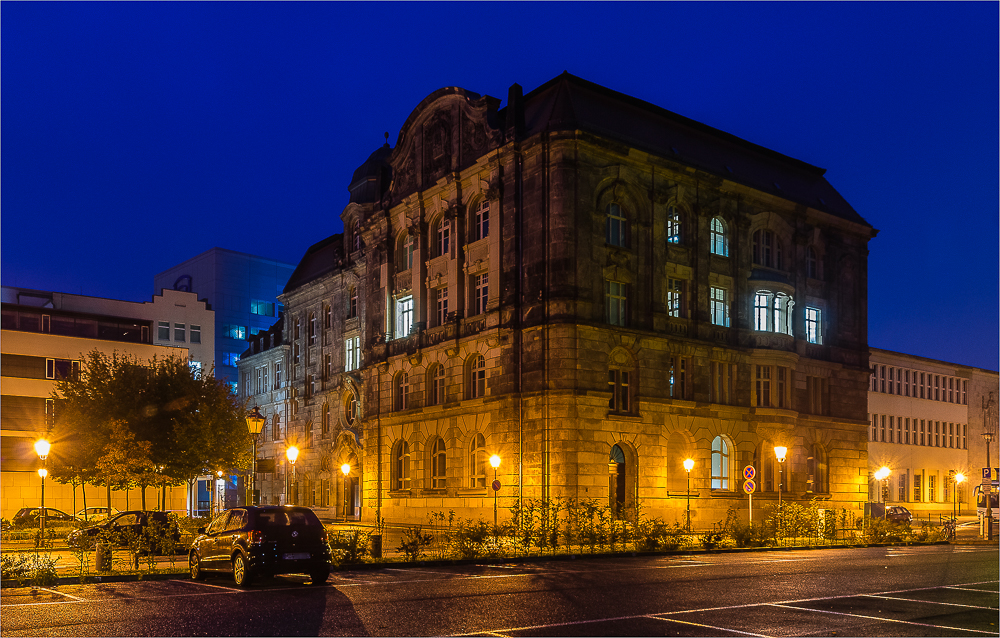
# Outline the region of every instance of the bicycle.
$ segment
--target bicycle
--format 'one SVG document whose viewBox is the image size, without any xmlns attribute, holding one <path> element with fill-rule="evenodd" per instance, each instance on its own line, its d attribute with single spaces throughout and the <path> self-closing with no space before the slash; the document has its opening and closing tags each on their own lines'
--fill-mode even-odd
<svg viewBox="0 0 1000 638">
<path fill-rule="evenodd" d="M 955 540 L 956 536 L 956 519 L 952 518 L 945 521 L 943 525 L 943 530 L 945 533 L 947 540 Z"/>
</svg>

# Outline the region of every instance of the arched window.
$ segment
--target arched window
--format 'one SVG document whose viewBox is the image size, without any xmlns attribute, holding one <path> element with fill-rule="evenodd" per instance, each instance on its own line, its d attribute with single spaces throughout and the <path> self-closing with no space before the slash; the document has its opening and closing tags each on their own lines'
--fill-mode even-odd
<svg viewBox="0 0 1000 638">
<path fill-rule="evenodd" d="M 321 432 L 324 437 L 328 436 L 330 431 L 330 408 L 328 403 L 324 403 L 322 409 Z"/>
<path fill-rule="evenodd" d="M 666 229 L 667 243 L 678 244 L 681 242 L 681 229 L 682 227 L 680 214 L 675 206 L 669 206 L 667 210 Z"/>
<path fill-rule="evenodd" d="M 309 345 L 315 345 L 317 338 L 317 321 L 315 313 L 310 313 L 308 321 L 308 341 Z"/>
<path fill-rule="evenodd" d="M 476 241 L 487 237 L 489 232 L 489 201 L 484 198 L 478 204 L 474 210 L 471 221 L 471 241 Z"/>
<path fill-rule="evenodd" d="M 446 488 L 446 449 L 444 440 L 438 436 L 431 447 L 431 487 L 435 489 Z"/>
<path fill-rule="evenodd" d="M 472 399 L 484 397 L 486 386 L 486 366 L 484 356 L 477 354 L 470 359 L 468 378 L 468 398 Z"/>
<path fill-rule="evenodd" d="M 610 203 L 606 209 L 606 240 L 609 245 L 628 248 L 628 222 L 618 203 Z"/>
<path fill-rule="evenodd" d="M 791 297 L 784 293 L 765 290 L 758 290 L 754 297 L 754 325 L 756 331 L 775 332 L 792 335 L 792 312 L 794 305 L 794 301 Z"/>
<path fill-rule="evenodd" d="M 819 268 L 819 264 L 816 252 L 814 248 L 810 246 L 807 252 L 807 273 L 809 278 L 820 279 Z"/>
<path fill-rule="evenodd" d="M 428 386 L 429 390 L 427 400 L 429 405 L 440 405 L 444 403 L 445 399 L 445 370 L 443 365 L 439 364 L 434 364 L 431 368 L 428 374 Z"/>
<path fill-rule="evenodd" d="M 812 447 L 812 455 L 808 458 L 809 476 L 811 483 L 811 490 L 815 493 L 829 493 L 829 486 L 828 461 L 826 452 L 822 445 L 815 443 Z"/>
<path fill-rule="evenodd" d="M 711 253 L 725 257 L 728 256 L 728 242 L 726 224 L 720 217 L 716 217 L 711 220 L 710 233 L 710 245 Z"/>
<path fill-rule="evenodd" d="M 617 444 L 612 447 L 609 458 L 609 465 L 615 462 L 615 471 L 614 475 L 610 477 L 610 504 L 616 514 L 620 514 L 628 496 L 628 491 L 626 485 L 626 471 L 627 473 L 625 454 L 620 446 Z"/>
<path fill-rule="evenodd" d="M 711 489 L 716 490 L 730 490 L 730 446 L 726 439 L 721 436 L 716 436 L 712 443 L 711 464 L 712 469 L 711 482 Z"/>
<path fill-rule="evenodd" d="M 469 486 L 473 488 L 486 486 L 486 469 L 487 459 L 485 447 L 485 436 L 481 433 L 476 433 L 472 438 L 470 443 L 469 458 L 469 475 L 470 479 Z"/>
<path fill-rule="evenodd" d="M 353 392 L 348 392 L 344 400 L 344 418 L 349 425 L 353 425 L 355 422 L 358 416 L 359 407 Z"/>
<path fill-rule="evenodd" d="M 408 401 L 409 389 L 408 374 L 405 372 L 400 372 L 395 375 L 394 380 L 393 398 L 394 400 L 394 411 L 400 411 L 408 409 Z"/>
<path fill-rule="evenodd" d="M 412 235 L 408 233 L 404 233 L 400 237 L 398 244 L 398 250 L 397 267 L 401 270 L 408 270 L 412 268 L 413 255 L 414 249 L 414 239 Z"/>
<path fill-rule="evenodd" d="M 451 219 L 443 218 L 438 221 L 435 234 L 436 238 L 436 249 L 435 256 L 447 256 L 450 251 Z"/>
<path fill-rule="evenodd" d="M 356 286 L 350 286 L 348 294 L 348 318 L 353 318 L 358 316 L 358 292 Z"/>
<path fill-rule="evenodd" d="M 771 268 L 782 269 L 782 249 L 780 241 L 772 230 L 758 230 L 753 233 L 753 263 Z"/>
<path fill-rule="evenodd" d="M 397 441 L 394 447 L 393 453 L 392 480 L 392 489 L 397 490 L 406 490 L 410 489 L 410 453 L 407 441 Z"/>
</svg>

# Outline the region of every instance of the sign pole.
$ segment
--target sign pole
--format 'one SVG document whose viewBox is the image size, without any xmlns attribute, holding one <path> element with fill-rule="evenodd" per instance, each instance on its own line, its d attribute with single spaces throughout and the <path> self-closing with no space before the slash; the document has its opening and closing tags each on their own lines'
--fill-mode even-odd
<svg viewBox="0 0 1000 638">
<path fill-rule="evenodd" d="M 744 468 L 743 473 L 745 480 L 743 486 L 744 491 L 748 494 L 748 523 L 752 526 L 752 496 L 756 486 L 753 480 L 755 476 L 755 468 L 751 465 L 749 465 Z"/>
</svg>

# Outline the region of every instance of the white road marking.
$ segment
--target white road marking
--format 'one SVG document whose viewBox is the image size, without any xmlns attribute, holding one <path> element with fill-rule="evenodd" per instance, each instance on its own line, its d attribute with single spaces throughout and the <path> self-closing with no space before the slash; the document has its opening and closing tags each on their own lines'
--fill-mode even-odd
<svg viewBox="0 0 1000 638">
<path fill-rule="evenodd" d="M 671 618 L 666 618 L 658 616 L 648 616 L 651 618 L 667 622 L 671 622 L 699 627 L 723 632 L 729 632 L 738 634 L 763 638 L 769 638 L 768 635 L 749 632 L 733 629 L 698 623 Z"/>
<path fill-rule="evenodd" d="M 985 631 L 931 624 L 881 617 L 817 609 L 773 603 L 767 606 L 771 606 L 803 611 L 836 615 L 873 620 L 919 626 L 954 631 L 965 631 L 990 635 L 996 635 L 996 631 Z"/>
<path fill-rule="evenodd" d="M 188 583 L 201 586 L 212 587 L 239 593 L 243 593 L 247 590 L 212 584 L 200 581 L 190 580 L 191 581 L 183 580 L 172 580 L 167 582 Z"/>
<path fill-rule="evenodd" d="M 55 590 L 39 587 L 39 590 L 67 597 L 75 601 L 86 602 L 84 599 L 79 598 L 66 593 Z"/>
<path fill-rule="evenodd" d="M 863 597 L 876 598 L 888 600 L 896 600 L 901 601 L 935 605 L 942 605 L 962 607 L 977 609 L 982 609 L 997 610 L 997 607 L 987 607 L 975 605 L 970 605 L 937 601 L 930 601 L 926 600 L 902 598 L 898 597 L 867 594 Z"/>
</svg>

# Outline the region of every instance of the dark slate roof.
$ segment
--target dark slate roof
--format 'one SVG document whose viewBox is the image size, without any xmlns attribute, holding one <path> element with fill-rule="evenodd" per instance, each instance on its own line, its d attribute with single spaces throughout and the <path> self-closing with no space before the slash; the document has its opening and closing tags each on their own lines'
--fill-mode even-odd
<svg viewBox="0 0 1000 638">
<path fill-rule="evenodd" d="M 385 144 L 373 152 L 369 157 L 354 173 L 349 187 L 350 195 L 350 203 L 364 204 L 378 202 L 388 187 L 391 180 L 391 167 L 388 160 L 392 150 L 386 142 Z"/>
<path fill-rule="evenodd" d="M 271 342 L 270 335 L 275 334 L 274 347 L 282 346 L 282 340 L 284 321 L 284 313 L 280 313 L 278 320 L 266 331 L 261 331 L 253 335 L 248 336 L 246 340 L 251 344 L 240 356 L 241 359 L 271 349 Z"/>
<path fill-rule="evenodd" d="M 289 292 L 338 268 L 342 260 L 343 242 L 343 235 L 338 233 L 327 238 L 309 247 L 305 254 L 296 267 L 283 290 L 285 292 Z"/>
<path fill-rule="evenodd" d="M 615 91 L 564 72 L 524 96 L 526 137 L 546 131 L 564 131 L 581 130 L 619 141 L 657 156 L 670 158 L 721 177 L 860 224 L 870 226 L 823 177 L 825 170 L 787 156 L 636 98 Z"/>
</svg>

